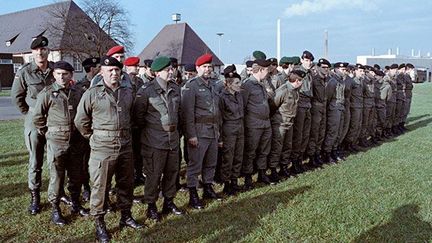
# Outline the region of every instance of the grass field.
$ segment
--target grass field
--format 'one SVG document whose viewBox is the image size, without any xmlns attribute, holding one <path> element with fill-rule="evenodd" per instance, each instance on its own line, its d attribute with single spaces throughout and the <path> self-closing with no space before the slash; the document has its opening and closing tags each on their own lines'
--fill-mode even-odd
<svg viewBox="0 0 432 243">
<path fill-rule="evenodd" d="M 0 97 L 10 97 L 10 90 L 3 90 L 1 91 L 0 92 Z"/>
<path fill-rule="evenodd" d="M 321 170 L 308 172 L 296 178 L 291 178 L 274 186 L 262 187 L 223 201 L 210 203 L 205 210 L 198 212 L 190 211 L 183 217 L 170 216 L 157 225 L 146 222 L 147 226 L 144 230 L 137 231 L 129 230 L 119 231 L 118 225 L 119 213 L 106 215 L 107 224 L 115 242 L 231 242 L 236 241 L 249 242 L 432 242 L 432 154 L 431 150 L 432 146 L 432 85 L 427 83 L 415 85 L 413 102 L 408 126 L 409 132 L 370 150 L 350 156 L 347 160 L 337 165 L 329 166 Z M 29 194 L 27 190 L 27 169 L 26 162 L 28 158 L 23 141 L 22 121 L 0 121 L 0 242 L 94 242 L 94 227 L 92 219 L 72 218 L 64 206 L 63 211 L 71 223 L 62 229 L 49 223 L 50 209 L 47 202 L 47 170 L 44 171 L 42 202 L 44 207 L 42 213 L 31 217 L 27 212 Z M 146 206 L 134 204 L 132 213 L 140 222 L 144 222 Z M 176 201 L 181 208 L 186 208 L 188 198 L 186 192 L 179 192 Z M 136 194 L 142 193 L 142 187 L 136 189 Z"/>
</svg>

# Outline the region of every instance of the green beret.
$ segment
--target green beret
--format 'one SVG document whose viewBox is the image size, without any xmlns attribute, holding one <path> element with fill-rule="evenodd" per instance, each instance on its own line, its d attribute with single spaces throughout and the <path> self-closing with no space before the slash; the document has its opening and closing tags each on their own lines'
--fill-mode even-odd
<svg viewBox="0 0 432 243">
<path fill-rule="evenodd" d="M 151 70 L 157 72 L 158 72 L 171 65 L 171 59 L 168 57 L 164 56 L 160 56 L 155 59 L 154 60 L 151 65 Z"/>
<path fill-rule="evenodd" d="M 257 51 L 259 50 L 253 52 L 253 57 L 256 59 L 264 59 L 264 60 L 266 59 L 266 55 L 261 51 Z"/>
<path fill-rule="evenodd" d="M 293 56 L 292 58 L 291 56 L 292 64 L 297 65 L 301 63 L 300 59 L 301 58 L 297 56 Z"/>
<path fill-rule="evenodd" d="M 279 62 L 279 65 L 288 64 L 290 64 L 290 58 L 285 56 L 281 58 Z"/>
</svg>

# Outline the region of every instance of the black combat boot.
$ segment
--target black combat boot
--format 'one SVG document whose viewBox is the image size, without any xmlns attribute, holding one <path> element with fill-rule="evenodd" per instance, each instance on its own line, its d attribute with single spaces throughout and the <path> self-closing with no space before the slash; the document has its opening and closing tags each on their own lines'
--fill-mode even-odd
<svg viewBox="0 0 432 243">
<path fill-rule="evenodd" d="M 234 195 L 232 187 L 230 181 L 225 181 L 224 184 L 223 191 L 222 191 L 224 195 L 228 196 L 232 196 Z"/>
<path fill-rule="evenodd" d="M 338 161 L 337 157 L 338 159 L 338 156 L 336 150 L 332 150 L 330 154 L 330 163 L 337 163 Z"/>
<path fill-rule="evenodd" d="M 77 196 L 73 195 L 75 196 L 72 196 L 72 201 L 71 210 L 70 210 L 72 214 L 79 214 L 79 215 L 84 217 L 89 216 L 89 209 L 87 209 L 83 207 L 82 206 L 79 199 L 79 195 Z"/>
<path fill-rule="evenodd" d="M 405 125 L 405 122 L 402 122 L 401 125 L 402 130 L 405 132 L 407 131 L 407 129 Z"/>
<path fill-rule="evenodd" d="M 305 172 L 305 169 L 303 168 L 302 161 L 299 159 L 294 159 L 292 163 L 292 169 L 294 174 L 297 175 Z"/>
<path fill-rule="evenodd" d="M 173 200 L 173 198 L 165 198 L 164 201 L 163 205 L 162 214 L 166 214 L 183 215 L 184 213 L 184 212 L 178 208 L 175 204 Z"/>
<path fill-rule="evenodd" d="M 242 188 L 238 185 L 238 179 L 231 179 L 231 188 L 234 194 L 235 194 L 241 191 Z"/>
<path fill-rule="evenodd" d="M 314 154 L 313 156 L 309 156 L 309 165 L 313 168 L 321 168 L 322 166 L 322 164 L 320 163 L 318 154 Z"/>
<path fill-rule="evenodd" d="M 215 192 L 211 183 L 206 183 L 208 184 L 204 184 L 203 189 L 203 199 L 218 200 L 222 200 L 222 198 Z"/>
<path fill-rule="evenodd" d="M 30 190 L 31 196 L 31 201 L 28 210 L 31 215 L 35 215 L 40 212 L 40 193 L 38 189 L 34 190 Z"/>
<path fill-rule="evenodd" d="M 270 182 L 273 184 L 277 184 L 280 180 L 280 178 L 277 172 L 276 168 L 271 168 L 271 172 L 269 178 Z"/>
<path fill-rule="evenodd" d="M 279 176 L 283 178 L 284 179 L 288 178 L 289 176 L 290 178 L 290 174 L 288 169 L 288 165 L 281 165 L 279 172 Z"/>
<path fill-rule="evenodd" d="M 257 182 L 263 183 L 268 185 L 271 184 L 275 184 L 273 183 L 272 183 L 266 173 L 266 171 L 264 168 L 263 170 L 259 170 L 258 173 L 258 177 Z"/>
<path fill-rule="evenodd" d="M 190 195 L 189 202 L 189 206 L 195 209 L 203 209 L 204 207 L 200 199 L 199 198 L 198 193 L 196 187 L 190 187 L 188 188 L 189 192 L 189 197 Z"/>
<path fill-rule="evenodd" d="M 64 188 L 61 188 L 60 191 L 60 202 L 64 203 L 65 204 L 70 206 L 72 205 L 72 201 L 69 196 L 67 196 L 64 190 Z"/>
<path fill-rule="evenodd" d="M 397 126 L 393 126 L 391 130 L 393 131 L 391 132 L 397 136 L 401 134 L 400 131 Z"/>
<path fill-rule="evenodd" d="M 323 152 L 323 163 L 327 164 L 331 163 L 330 153 L 326 152 Z"/>
<path fill-rule="evenodd" d="M 104 219 L 104 215 L 99 215 L 95 217 L 95 223 L 96 233 L 96 237 L 99 242 L 100 243 L 106 243 L 110 242 L 110 237 L 108 231 L 107 231 Z"/>
<path fill-rule="evenodd" d="M 59 202 L 57 201 L 58 202 L 53 202 L 51 203 L 52 207 L 52 211 L 51 218 L 52 223 L 56 224 L 57 225 L 62 226 L 66 225 L 66 221 L 63 217 L 61 213 L 60 207 L 59 206 Z"/>
<path fill-rule="evenodd" d="M 146 217 L 151 220 L 158 222 L 160 221 L 160 218 L 156 204 L 157 203 L 148 203 L 148 206 L 146 212 Z"/>
<path fill-rule="evenodd" d="M 138 229 L 143 228 L 143 225 L 138 223 L 131 215 L 131 211 L 129 210 L 122 210 L 121 212 L 121 216 L 119 224 L 120 229 L 124 228 L 125 227 L 129 227 L 134 229 Z"/>
<path fill-rule="evenodd" d="M 88 202 L 90 199 L 91 190 L 89 184 L 87 183 L 83 185 L 82 199 L 84 202 Z"/>
<path fill-rule="evenodd" d="M 244 184 L 244 190 L 247 191 L 254 189 L 253 178 L 252 180 L 252 175 L 248 174 L 249 175 L 245 175 Z"/>
</svg>

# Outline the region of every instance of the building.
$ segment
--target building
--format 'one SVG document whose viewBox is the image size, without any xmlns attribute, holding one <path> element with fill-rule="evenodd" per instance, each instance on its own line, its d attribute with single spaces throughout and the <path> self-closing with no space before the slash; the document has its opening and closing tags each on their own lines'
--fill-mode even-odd
<svg viewBox="0 0 432 243">
<path fill-rule="evenodd" d="M 142 62 L 146 59 L 154 59 L 158 56 L 165 56 L 177 58 L 180 67 L 186 64 L 193 64 L 198 57 L 206 53 L 209 53 L 213 55 L 213 64 L 215 67 L 215 71 L 219 71 L 224 64 L 222 62 L 206 44 L 187 23 L 178 23 L 174 24 L 166 25 L 153 39 L 143 50 L 138 56 L 141 61 L 141 67 L 145 64 Z"/>
<path fill-rule="evenodd" d="M 113 40 L 95 23 L 91 19 L 79 6 L 72 1 L 64 1 L 36 8 L 0 15 L 0 41 L 5 41 L 0 44 L 0 80 L 2 87 L 9 87 L 12 85 L 14 74 L 23 64 L 32 60 L 30 45 L 33 39 L 41 35 L 48 37 L 50 51 L 49 60 L 54 62 L 60 60 L 64 60 L 70 62 L 76 70 L 74 79 L 77 80 L 84 76 L 84 71 L 81 65 L 81 61 L 85 58 L 100 53 L 105 53 L 109 47 L 116 45 L 116 42 Z"/>
</svg>

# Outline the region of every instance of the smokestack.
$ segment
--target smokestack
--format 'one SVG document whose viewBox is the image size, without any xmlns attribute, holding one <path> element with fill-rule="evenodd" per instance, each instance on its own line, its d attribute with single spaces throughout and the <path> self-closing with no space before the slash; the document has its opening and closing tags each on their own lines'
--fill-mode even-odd
<svg viewBox="0 0 432 243">
<path fill-rule="evenodd" d="M 328 58 L 328 30 L 325 30 L 324 33 L 324 56 L 327 60 Z"/>
<path fill-rule="evenodd" d="M 414 49 L 412 49 L 411 52 L 411 56 L 414 57 L 415 53 Z"/>
<path fill-rule="evenodd" d="M 372 56 L 375 56 L 375 48 L 372 48 Z"/>
<path fill-rule="evenodd" d="M 418 57 L 421 57 L 421 52 L 422 51 L 418 50 Z"/>
<path fill-rule="evenodd" d="M 281 56 L 281 21 L 279 18 L 277 21 L 277 59 L 280 60 Z"/>
<path fill-rule="evenodd" d="M 388 55 L 391 55 L 392 53 L 392 49 L 390 47 L 388 50 Z"/>
<path fill-rule="evenodd" d="M 396 55 L 399 55 L 399 47 L 397 47 L 396 50 Z"/>
</svg>

